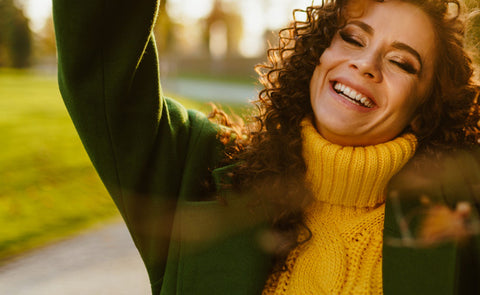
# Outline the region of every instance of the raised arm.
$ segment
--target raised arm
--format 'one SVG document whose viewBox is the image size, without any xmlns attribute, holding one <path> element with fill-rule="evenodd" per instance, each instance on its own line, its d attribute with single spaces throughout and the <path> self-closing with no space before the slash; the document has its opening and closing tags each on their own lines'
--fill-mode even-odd
<svg viewBox="0 0 480 295">
<path fill-rule="evenodd" d="M 60 90 L 76 128 L 95 167 L 122 214 L 143 257 L 153 282 L 158 281 L 163 271 L 163 261 L 168 249 L 170 227 L 176 200 L 181 190 L 181 182 L 184 177 L 185 161 L 193 147 L 190 143 L 192 135 L 192 120 L 198 117 L 171 100 L 162 98 L 159 80 L 157 54 L 151 31 L 154 24 L 158 7 L 158 0 L 53 0 L 54 17 L 58 50 Z"/>
<path fill-rule="evenodd" d="M 124 170 L 136 170 L 153 142 L 159 126 L 159 119 L 162 108 L 155 48 L 150 32 L 155 20 L 157 1 L 153 0 L 137 1 L 90 0 L 84 1 L 54 0 L 53 4 L 59 63 L 59 81 L 60 89 L 66 105 L 84 145 L 107 188 L 114 197 L 120 196 L 122 189 L 129 186 L 130 176 L 121 175 Z M 122 211 L 122 204 L 117 203 Z"/>
<path fill-rule="evenodd" d="M 53 0 L 54 16 L 58 49 L 60 90 L 73 121 L 89 155 L 99 174 L 127 221 L 129 216 L 125 215 L 126 197 L 132 194 L 153 194 L 165 196 L 177 196 L 186 153 L 186 148 L 190 134 L 190 122 L 187 112 L 179 105 L 169 100 L 163 99 L 160 88 L 156 50 L 151 31 L 155 21 L 158 4 L 157 0 L 85 0 L 81 1 L 61 0 Z M 153 189 L 149 183 L 154 176 L 156 183 L 167 184 Z"/>
</svg>

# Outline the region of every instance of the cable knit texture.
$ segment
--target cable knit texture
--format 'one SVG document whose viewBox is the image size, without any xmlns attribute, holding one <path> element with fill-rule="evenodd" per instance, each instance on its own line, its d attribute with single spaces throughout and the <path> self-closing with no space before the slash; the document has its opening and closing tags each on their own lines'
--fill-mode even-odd
<svg viewBox="0 0 480 295">
<path fill-rule="evenodd" d="M 307 167 L 306 177 L 316 199 L 305 212 L 305 221 L 312 234 L 310 240 L 291 251 L 282 272 L 274 272 L 267 282 L 263 294 L 382 294 L 382 236 L 384 217 L 385 190 L 388 182 L 406 163 L 414 154 L 417 142 L 414 135 L 407 134 L 386 143 L 372 146 L 358 147 L 338 146 L 327 141 L 318 133 L 309 119 L 302 121 L 303 154 Z"/>
</svg>

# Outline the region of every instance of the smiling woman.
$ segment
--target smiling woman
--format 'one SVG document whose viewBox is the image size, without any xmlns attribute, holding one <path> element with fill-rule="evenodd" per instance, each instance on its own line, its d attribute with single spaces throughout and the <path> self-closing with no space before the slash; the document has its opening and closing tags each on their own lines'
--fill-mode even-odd
<svg viewBox="0 0 480 295">
<path fill-rule="evenodd" d="M 473 66 L 464 49 L 464 8 L 461 2 L 437 0 L 337 1 L 306 9 L 307 21 L 298 21 L 282 32 L 280 46 L 269 51 L 270 64 L 263 66 L 265 90 L 260 94 L 261 124 L 264 131 L 240 157 L 243 163 L 235 174 L 239 187 L 254 183 L 261 192 L 261 201 L 278 209 L 274 226 L 283 237 L 281 245 L 290 251 L 278 252 L 279 262 L 265 289 L 264 294 L 450 294 L 454 284 L 460 285 L 460 293 L 475 293 L 480 288 L 471 275 L 478 275 L 476 268 L 466 268 L 458 272 L 446 265 L 460 261 L 443 253 L 420 249 L 429 238 L 410 234 L 431 231 L 422 229 L 431 212 L 424 202 L 441 206 L 446 203 L 453 207 L 462 200 L 469 200 L 471 206 L 478 206 L 479 199 L 471 184 L 480 182 L 472 173 L 478 173 L 478 158 L 471 155 L 460 161 L 456 155 L 462 149 L 477 149 L 478 129 L 478 85 L 472 78 Z M 478 266 L 480 246 L 477 242 L 467 257 Z M 451 172 L 464 166 L 465 178 L 451 179 Z M 428 275 L 439 271 L 427 265 L 444 265 L 442 275 Z M 461 223 L 470 224 L 472 218 L 471 211 Z M 403 218 L 403 214 L 416 221 L 409 225 Z M 437 231 L 434 237 L 442 236 L 446 228 Z M 402 240 L 394 247 L 387 241 Z M 311 191 L 305 192 L 298 188 L 306 185 Z M 470 234 L 479 232 L 468 225 Z M 448 248 L 461 254 L 464 249 Z"/>
<path fill-rule="evenodd" d="M 478 294 L 480 262 L 479 195 L 480 171 L 479 130 L 477 125 L 480 119 L 479 86 L 473 79 L 473 65 L 464 47 L 465 11 L 460 0 L 333 0 L 305 9 L 305 17 L 281 31 L 278 46 L 268 50 L 268 62 L 258 67 L 264 87 L 257 102 L 258 112 L 252 114 L 252 125 L 234 121 L 217 108 L 207 117 L 163 96 L 160 87 L 157 56 L 151 31 L 159 1 L 109 0 L 54 0 L 54 6 L 59 62 L 59 84 L 66 105 L 92 161 L 126 222 L 149 273 L 153 294 L 401 294 Z"/>
<path fill-rule="evenodd" d="M 415 5 L 397 1 L 383 3 L 367 2 L 362 12 L 352 11 L 351 6 L 347 6 L 347 14 L 361 16 L 348 19 L 346 25 L 336 33 L 330 46 L 323 54 L 311 80 L 311 101 L 317 129 L 328 141 L 343 145 L 370 145 L 385 142 L 397 136 L 410 124 L 420 104 L 425 101 L 431 89 L 433 82 L 434 62 L 436 58 L 435 46 L 436 42 L 435 31 L 428 15 Z"/>
</svg>

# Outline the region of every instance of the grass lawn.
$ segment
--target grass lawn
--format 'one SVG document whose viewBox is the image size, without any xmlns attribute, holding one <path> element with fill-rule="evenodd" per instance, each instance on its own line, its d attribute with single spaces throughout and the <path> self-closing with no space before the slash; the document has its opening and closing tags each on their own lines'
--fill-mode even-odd
<svg viewBox="0 0 480 295">
<path fill-rule="evenodd" d="M 0 158 L 0 255 L 1 259 L 70 234 L 96 222 L 113 217 L 118 213 L 91 165 L 69 118 L 60 96 L 55 76 L 44 76 L 30 72 L 10 70 L 0 70 L 0 131 L 2 146 Z"/>
<path fill-rule="evenodd" d="M 113 218 L 119 215 L 94 170 L 79 140 L 62 101 L 59 93 L 55 76 L 44 76 L 30 72 L 0 69 L 0 134 L 1 138 L 0 171 L 0 260 L 69 235 L 96 223 Z M 187 107 L 199 108 L 205 111 L 209 109 L 208 105 L 181 99 Z"/>
</svg>

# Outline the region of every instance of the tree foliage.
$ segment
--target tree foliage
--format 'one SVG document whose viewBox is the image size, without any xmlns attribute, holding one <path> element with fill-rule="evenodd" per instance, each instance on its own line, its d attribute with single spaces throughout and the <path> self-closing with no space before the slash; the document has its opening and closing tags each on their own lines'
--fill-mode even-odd
<svg viewBox="0 0 480 295">
<path fill-rule="evenodd" d="M 32 48 L 32 34 L 29 25 L 29 21 L 22 9 L 16 6 L 13 0 L 0 0 L 0 66 L 5 66 L 21 68 L 29 66 L 31 62 Z"/>
<path fill-rule="evenodd" d="M 160 3 L 158 19 L 154 29 L 154 31 L 156 38 L 156 43 L 160 54 L 163 54 L 171 50 L 172 46 L 173 38 L 173 24 L 167 12 L 166 5 L 167 7 L 167 0 L 161 0 Z"/>
<path fill-rule="evenodd" d="M 53 18 L 51 14 L 45 21 L 43 28 L 36 34 L 36 44 L 35 49 L 36 53 L 35 54 L 37 58 L 46 58 L 55 57 L 56 53 L 56 44 L 54 27 Z"/>
<path fill-rule="evenodd" d="M 467 45 L 470 50 L 476 64 L 480 68 L 480 2 L 477 0 L 466 0 L 465 3 L 469 11 L 470 11 L 468 20 L 467 35 Z"/>
</svg>

